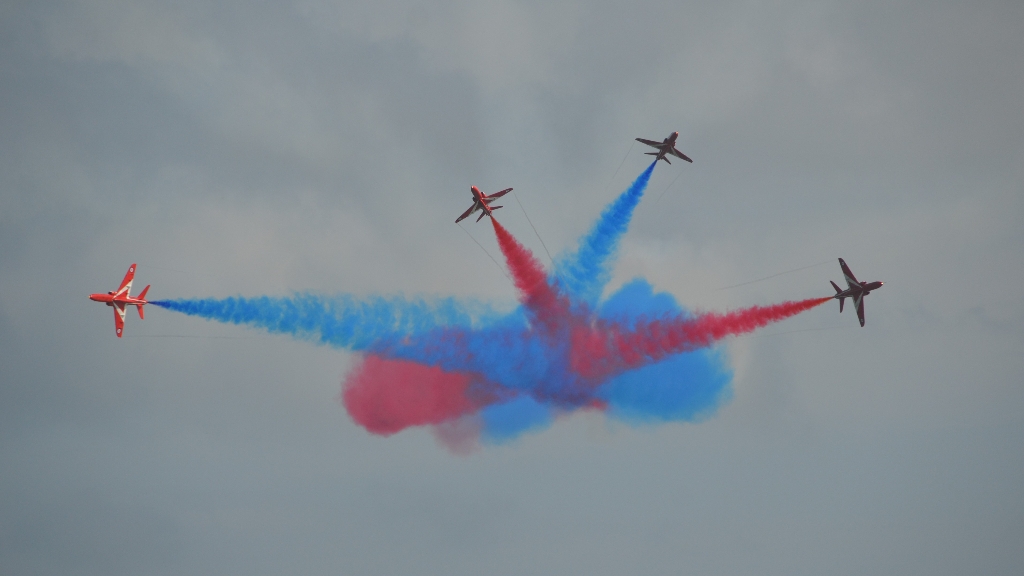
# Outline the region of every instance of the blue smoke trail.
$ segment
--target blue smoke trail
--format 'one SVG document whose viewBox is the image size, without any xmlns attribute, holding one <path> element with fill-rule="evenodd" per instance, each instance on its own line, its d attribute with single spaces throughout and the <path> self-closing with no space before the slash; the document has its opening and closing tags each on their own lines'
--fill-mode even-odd
<svg viewBox="0 0 1024 576">
<path fill-rule="evenodd" d="M 611 266 L 621 238 L 627 230 L 634 210 L 642 198 L 657 161 L 655 161 L 610 205 L 603 212 L 589 233 L 580 242 L 576 253 L 559 259 L 555 275 L 563 290 L 574 299 L 583 303 L 593 309 L 599 301 L 601 294 L 611 277 Z"/>
<path fill-rule="evenodd" d="M 697 420 L 714 412 L 717 407 L 731 398 L 730 383 L 733 377 L 724 351 L 720 346 L 672 356 L 660 362 L 618 375 L 603 385 L 597 394 L 609 403 L 609 413 L 614 417 L 633 424 Z M 654 293 L 650 284 L 641 279 L 634 279 L 603 303 L 599 312 L 601 319 L 618 321 L 629 325 L 640 318 L 674 317 L 689 314 L 667 293 Z"/>
<path fill-rule="evenodd" d="M 150 304 L 190 315 L 223 322 L 262 328 L 272 333 L 286 334 L 324 344 L 360 351 L 413 334 L 421 334 L 444 327 L 458 327 L 466 329 L 477 329 L 504 316 L 480 302 L 444 298 L 436 300 L 374 297 L 362 299 L 347 295 L 329 297 L 311 294 L 297 294 L 291 297 L 231 297 L 223 299 L 187 299 L 154 301 Z"/>
</svg>

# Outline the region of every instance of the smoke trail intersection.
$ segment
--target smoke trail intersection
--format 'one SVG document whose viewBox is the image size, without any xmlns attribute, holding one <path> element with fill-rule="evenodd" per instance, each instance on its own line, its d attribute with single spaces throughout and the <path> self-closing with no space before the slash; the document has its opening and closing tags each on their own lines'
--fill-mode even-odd
<svg viewBox="0 0 1024 576">
<path fill-rule="evenodd" d="M 599 410 L 627 422 L 691 421 L 711 413 L 729 397 L 732 374 L 723 351 L 714 344 L 727 336 L 746 333 L 820 305 L 831 298 L 818 298 L 718 313 L 691 314 L 666 293 L 654 293 L 650 283 L 637 278 L 601 302 L 620 242 L 645 191 L 654 168 L 654 162 L 604 212 L 574 252 L 560 257 L 551 273 L 494 218 L 490 221 L 519 295 L 519 307 L 507 314 L 499 313 L 485 303 L 452 299 L 361 298 L 302 294 L 285 297 L 168 300 L 151 302 L 157 306 L 222 322 L 246 325 L 363 353 L 342 384 L 342 400 L 352 419 L 373 434 L 389 435 L 414 426 L 431 426 L 448 447 L 458 451 L 479 441 L 500 442 L 548 425 L 559 415 L 582 409 Z"/>
</svg>

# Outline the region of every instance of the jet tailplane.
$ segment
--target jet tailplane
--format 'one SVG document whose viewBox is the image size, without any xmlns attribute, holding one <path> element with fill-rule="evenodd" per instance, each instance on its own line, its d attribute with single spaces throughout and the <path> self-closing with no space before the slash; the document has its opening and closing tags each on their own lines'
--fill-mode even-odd
<svg viewBox="0 0 1024 576">
<path fill-rule="evenodd" d="M 842 291 L 837 284 L 836 286 L 835 281 L 830 281 L 831 284 L 836 291 L 837 295 L 843 292 Z M 840 309 L 840 313 L 844 312 L 843 311 L 845 297 L 838 297 L 839 301 Z"/>
<path fill-rule="evenodd" d="M 481 212 L 480 216 L 478 217 L 477 222 L 479 222 L 485 215 L 489 215 L 493 217 L 494 216 L 490 213 L 494 210 L 502 208 L 504 206 L 486 206 L 490 210 L 485 210 Z"/>
</svg>

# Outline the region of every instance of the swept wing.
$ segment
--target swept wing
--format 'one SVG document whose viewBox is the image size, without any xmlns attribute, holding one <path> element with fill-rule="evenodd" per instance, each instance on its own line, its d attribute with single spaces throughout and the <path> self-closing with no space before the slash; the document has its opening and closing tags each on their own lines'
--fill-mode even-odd
<svg viewBox="0 0 1024 576">
<path fill-rule="evenodd" d="M 115 294 L 129 294 L 134 277 L 136 266 L 134 262 L 129 268 L 118 289 Z"/>
<path fill-rule="evenodd" d="M 861 285 L 847 265 L 843 259 L 839 257 L 839 262 L 844 276 L 849 288 L 860 287 Z"/>
<path fill-rule="evenodd" d="M 468 217 L 477 207 L 477 205 L 474 201 L 474 204 L 461 215 L 457 219 L 455 222 L 457 223 Z"/>
<path fill-rule="evenodd" d="M 669 152 L 675 156 L 684 160 L 691 163 L 694 162 L 690 158 L 673 147 Z"/>
<path fill-rule="evenodd" d="M 865 324 L 864 305 L 863 294 L 858 293 L 853 296 L 853 298 L 857 314 L 861 326 L 862 328 Z"/>
<path fill-rule="evenodd" d="M 113 302 L 112 305 L 114 312 L 115 331 L 118 338 L 122 337 L 126 312 L 126 308 L 124 303 L 117 302 Z"/>
</svg>

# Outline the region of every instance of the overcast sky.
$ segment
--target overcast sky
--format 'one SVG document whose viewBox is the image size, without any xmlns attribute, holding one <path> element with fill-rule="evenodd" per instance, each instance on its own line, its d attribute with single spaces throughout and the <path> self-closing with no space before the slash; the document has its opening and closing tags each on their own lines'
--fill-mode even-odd
<svg viewBox="0 0 1024 576">
<path fill-rule="evenodd" d="M 1024 567 L 1024 4 L 1017 2 L 502 2 L 138 1 L 0 2 L 0 572 L 7 574 L 594 574 L 1021 574 Z M 500 268 L 451 221 L 468 206 L 470 184 L 489 191 L 511 186 L 551 252 L 569 249 L 601 211 L 650 161 L 632 138 L 663 138 L 674 130 L 693 163 L 658 167 L 624 244 L 611 289 L 639 275 L 691 308 L 715 310 L 829 294 L 843 256 L 861 279 L 886 281 L 867 303 L 867 327 L 832 303 L 725 345 L 735 372 L 731 401 L 703 422 L 634 427 L 594 413 L 572 415 L 512 442 L 454 456 L 425 428 L 377 438 L 352 422 L 338 400 L 341 382 L 355 358 L 347 352 L 155 309 L 128 319 L 125 339 L 115 338 L 110 311 L 85 297 L 114 288 L 131 262 L 139 262 L 136 287 L 152 284 L 150 298 L 328 293 L 473 296 L 507 306 L 516 294 Z M 547 260 L 523 212 L 514 203 L 500 213 L 504 225 Z M 496 255 L 488 225 L 464 227 Z M 822 265 L 736 288 L 720 288 L 827 261 Z"/>
</svg>

